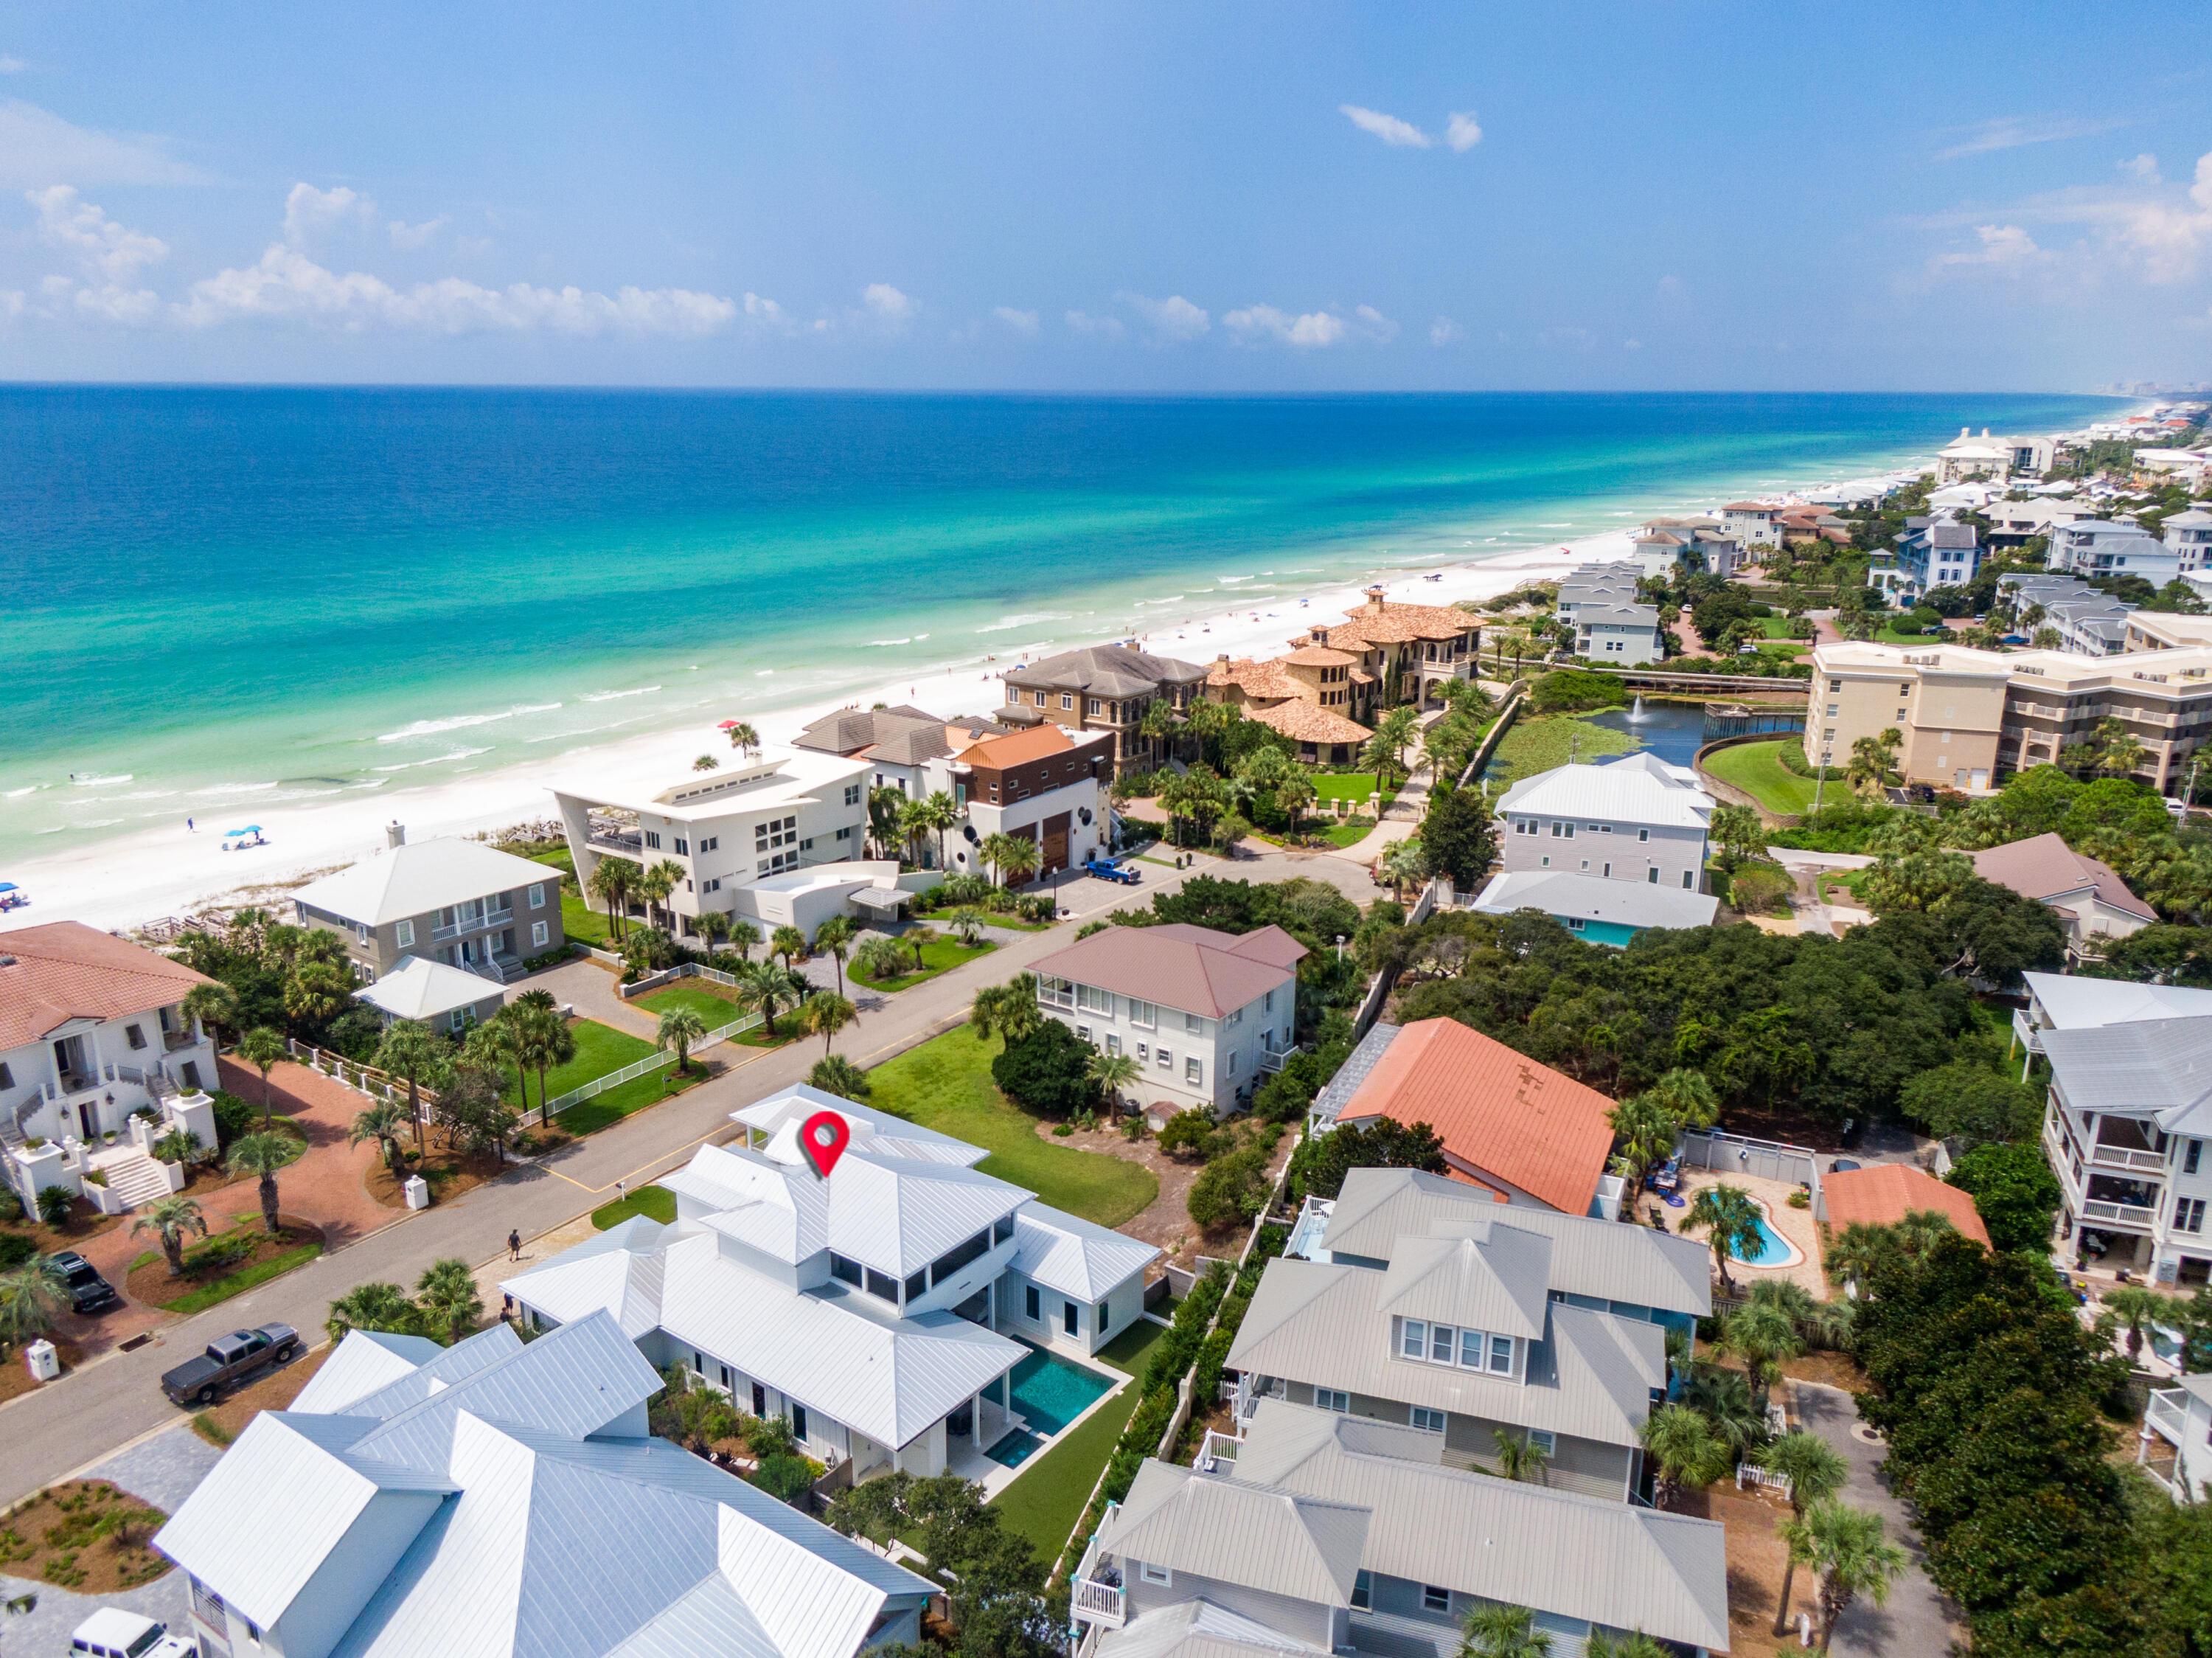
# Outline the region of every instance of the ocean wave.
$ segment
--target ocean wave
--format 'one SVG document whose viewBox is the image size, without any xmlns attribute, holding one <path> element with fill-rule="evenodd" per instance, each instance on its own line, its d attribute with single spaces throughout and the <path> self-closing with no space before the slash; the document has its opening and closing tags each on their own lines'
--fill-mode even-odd
<svg viewBox="0 0 2212 1658">
<path fill-rule="evenodd" d="M 442 719 L 417 721 L 398 730 L 380 735 L 375 740 L 380 742 L 395 741 L 496 722 L 522 715 L 557 710 L 562 705 L 557 702 L 550 704 L 516 705 L 501 712 L 451 716 Z"/>
<path fill-rule="evenodd" d="M 868 643 L 872 648 L 880 648 L 901 646 L 914 642 L 913 635 L 900 638 L 872 640 Z"/>
<path fill-rule="evenodd" d="M 70 780 L 73 785 L 79 787 L 103 786 L 128 783 L 134 780 L 132 774 L 118 774 L 111 776 L 71 776 Z"/>
<path fill-rule="evenodd" d="M 755 677 L 771 677 L 777 671 L 772 668 L 769 668 L 757 671 Z"/>
<path fill-rule="evenodd" d="M 374 767 L 374 771 L 379 772 L 391 772 L 426 765 L 435 765 L 467 758 L 489 751 L 484 747 L 473 747 L 456 751 L 451 753 L 414 761 Z"/>
<path fill-rule="evenodd" d="M 1152 600 L 1142 600 L 1132 601 L 1135 607 L 1147 607 L 1176 603 L 1184 600 L 1188 595 L 1185 594 L 1179 594 L 1175 595 Z"/>
<path fill-rule="evenodd" d="M 1024 613 L 1004 616 L 997 622 L 976 628 L 973 631 L 979 634 L 1006 631 L 1046 622 L 1070 619 L 1070 613 Z"/>
<path fill-rule="evenodd" d="M 173 797 L 178 790 L 156 790 L 136 791 L 118 796 L 108 797 L 100 797 L 98 802 L 102 804 L 165 799 Z"/>
<path fill-rule="evenodd" d="M 579 701 L 593 704 L 658 692 L 663 688 L 659 685 L 629 690 L 594 693 L 580 697 Z"/>
<path fill-rule="evenodd" d="M 52 788 L 52 784 L 35 783 L 21 788 L 7 791 L 1 798 L 16 798 L 39 792 Z"/>
<path fill-rule="evenodd" d="M 205 788 L 196 791 L 198 797 L 215 798 L 262 793 L 278 788 L 279 783 L 273 782 L 225 785 Z"/>
</svg>

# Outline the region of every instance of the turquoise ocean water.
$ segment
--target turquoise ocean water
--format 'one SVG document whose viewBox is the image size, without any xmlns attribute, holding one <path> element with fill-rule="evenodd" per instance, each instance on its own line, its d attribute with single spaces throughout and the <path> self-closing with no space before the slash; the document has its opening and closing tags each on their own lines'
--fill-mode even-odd
<svg viewBox="0 0 2212 1658">
<path fill-rule="evenodd" d="M 2077 427 L 2114 406 L 2107 399 L 1999 395 L 1510 394 L 1205 399 L 369 389 L 203 389 L 0 387 L 0 857 L 27 856 L 185 816 L 249 821 L 255 808 L 433 782 L 637 733 L 817 702 L 908 674 L 971 688 L 946 715 L 982 709 L 987 661 L 1279 600 L 1376 571 L 1432 569 L 1629 526 L 1649 512 L 1875 472 L 1933 451 L 1964 424 L 2027 430 Z"/>
</svg>

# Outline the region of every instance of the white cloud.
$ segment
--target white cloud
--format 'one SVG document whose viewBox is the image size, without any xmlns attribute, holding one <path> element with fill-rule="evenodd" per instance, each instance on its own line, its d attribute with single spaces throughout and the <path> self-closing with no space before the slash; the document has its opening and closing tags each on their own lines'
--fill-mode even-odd
<svg viewBox="0 0 2212 1658">
<path fill-rule="evenodd" d="M 1380 138 L 1387 144 L 1394 147 L 1431 148 L 1435 141 L 1413 125 L 1389 114 L 1347 103 L 1340 106 L 1340 111 L 1358 128 Z"/>
<path fill-rule="evenodd" d="M 0 56 L 0 74 L 9 74 L 19 73 L 27 67 L 25 60 L 11 56 Z"/>
<path fill-rule="evenodd" d="M 129 290 L 112 282 L 98 288 L 79 287 L 71 297 L 76 313 L 91 320 L 131 326 L 143 325 L 155 320 L 161 306 L 159 296 L 149 289 Z"/>
<path fill-rule="evenodd" d="M 426 246 L 449 221 L 448 216 L 441 215 L 419 225 L 409 226 L 404 221 L 395 220 L 389 222 L 386 228 L 392 247 L 402 251 L 417 251 Z"/>
<path fill-rule="evenodd" d="M 76 126 L 44 109 L 19 100 L 0 98 L 0 186 L 40 187 L 65 180 L 81 187 L 96 185 L 190 185 L 208 182 L 206 174 L 167 154 L 167 140 L 148 135 L 109 133 Z"/>
<path fill-rule="evenodd" d="M 1465 338 L 1465 332 L 1462 326 L 1449 317 L 1438 316 L 1431 324 L 1428 332 L 1429 344 L 1435 347 L 1441 347 L 1458 343 Z"/>
<path fill-rule="evenodd" d="M 1271 340 L 1304 349 L 1328 346 L 1344 340 L 1348 331 L 1343 320 L 1326 311 L 1293 316 L 1271 306 L 1260 305 L 1225 313 L 1222 321 L 1241 344 L 1252 344 Z"/>
<path fill-rule="evenodd" d="M 1968 133 L 1961 141 L 1936 153 L 1937 161 L 1954 159 L 2101 133 L 2129 124 L 2124 119 L 2057 118 L 2037 119 L 2007 117 L 1992 119 L 1972 129 L 1953 129 Z"/>
<path fill-rule="evenodd" d="M 1206 332 L 1212 325 L 1209 313 L 1178 295 L 1158 301 L 1123 290 L 1115 298 L 1136 309 L 1160 338 L 1182 341 L 1193 340 Z"/>
<path fill-rule="evenodd" d="M 40 238 L 50 245 L 68 252 L 89 272 L 103 278 L 108 286 L 135 277 L 142 266 L 161 263 L 170 250 L 160 239 L 136 232 L 106 216 L 100 206 L 82 201 L 75 189 L 67 186 L 53 186 L 43 191 L 26 192 L 26 198 L 39 210 Z"/>
<path fill-rule="evenodd" d="M 1110 316 L 1095 316 L 1079 310 L 1068 310 L 1064 316 L 1065 324 L 1073 331 L 1082 335 L 1118 338 L 1125 332 L 1124 326 L 1120 319 Z"/>
<path fill-rule="evenodd" d="M 302 181 L 295 184 L 288 196 L 283 223 L 284 241 L 295 247 L 301 246 L 312 233 L 352 222 L 366 222 L 374 216 L 374 204 L 368 198 L 343 186 L 323 192 Z"/>
<path fill-rule="evenodd" d="M 909 296 L 889 283 L 877 283 L 870 284 L 863 290 L 862 298 L 865 307 L 875 317 L 887 323 L 900 324 L 913 320 L 918 308 Z"/>
<path fill-rule="evenodd" d="M 1937 254 L 1931 262 L 1931 269 L 1937 271 L 1960 266 L 1983 266 L 2006 275 L 2020 275 L 2051 258 L 2020 225 L 1983 224 L 1975 228 L 1978 241 L 1972 248 L 1951 250 Z"/>
<path fill-rule="evenodd" d="M 520 283 L 493 290 L 454 277 L 416 284 L 403 291 L 366 272 L 335 273 L 292 248 L 276 244 L 253 266 L 227 270 L 192 285 L 185 302 L 171 308 L 174 320 L 191 326 L 210 326 L 242 319 L 299 321 L 356 333 L 378 326 L 450 335 L 482 332 L 550 332 L 581 338 L 609 334 L 699 337 L 726 327 L 738 313 L 732 301 L 686 290 L 622 288 L 612 296 L 569 286 L 556 290 Z"/>
<path fill-rule="evenodd" d="M 742 297 L 742 309 L 748 327 L 757 332 L 769 332 L 788 335 L 795 331 L 795 323 L 785 308 L 775 301 L 748 291 Z"/>
<path fill-rule="evenodd" d="M 1372 307 L 1362 304 L 1355 308 L 1354 315 L 1360 332 L 1367 338 L 1380 343 L 1387 344 L 1395 340 L 1400 332 L 1399 325 Z"/>
<path fill-rule="evenodd" d="M 2118 169 L 2124 174 L 2140 179 L 2153 179 L 2158 176 L 2156 159 L 2153 154 L 2145 152 L 2116 164 Z"/>
<path fill-rule="evenodd" d="M 1024 337 L 1036 338 L 1040 332 L 1040 314 L 1035 310 L 1022 310 L 1006 306 L 994 307 L 994 315 L 1009 329 Z"/>
<path fill-rule="evenodd" d="M 1643 348 L 1643 344 L 1639 339 L 1629 338 L 1623 341 L 1623 349 L 1629 351 L 1640 351 Z"/>
<path fill-rule="evenodd" d="M 1449 114 L 1444 140 L 1455 153 L 1464 153 L 1482 141 L 1483 132 L 1473 112 L 1455 112 Z"/>
<path fill-rule="evenodd" d="M 1966 248 L 1939 252 L 1929 260 L 1930 275 L 1985 267 L 2008 276 L 2039 266 L 2073 292 L 2096 286 L 2113 277 L 2129 275 L 2158 286 L 2194 279 L 2205 248 L 2212 246 L 2212 152 L 2199 158 L 2188 186 L 2160 178 L 2154 158 L 2147 168 L 2130 162 L 2124 165 L 2124 183 L 2077 187 L 2034 196 L 2004 210 L 2001 217 L 1984 222 L 1980 215 L 1948 216 L 1924 222 L 1938 228 L 1972 229 L 1978 242 Z M 2031 227 L 2054 227 L 2076 233 L 2072 241 L 2058 246 L 2045 236 L 2041 247 Z"/>
</svg>

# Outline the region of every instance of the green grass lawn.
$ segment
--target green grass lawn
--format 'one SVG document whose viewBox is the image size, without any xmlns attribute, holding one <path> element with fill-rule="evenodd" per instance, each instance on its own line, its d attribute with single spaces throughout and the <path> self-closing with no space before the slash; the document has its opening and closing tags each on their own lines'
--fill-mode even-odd
<svg viewBox="0 0 2212 1658">
<path fill-rule="evenodd" d="M 307 1244 L 264 1260 L 206 1284 L 167 1304 L 166 1310 L 188 1317 L 304 1265 L 322 1253 L 324 1246 L 318 1242 Z"/>
<path fill-rule="evenodd" d="M 1018 1475 L 994 1501 L 1007 1528 L 1029 1539 L 1041 1561 L 1055 1562 L 1079 1518 L 1101 1472 L 1140 1399 L 1140 1389 L 1133 1383 L 1104 1404 Z M 1098 1354 L 1102 1361 L 1133 1375 L 1142 1370 L 1145 1351 L 1168 1332 L 1147 1320 L 1138 1320 Z"/>
<path fill-rule="evenodd" d="M 1343 799 L 1364 802 L 1376 791 L 1377 774 L 1370 772 L 1335 773 L 1316 772 L 1310 775 L 1316 789 L 1318 800 L 1326 801 Z"/>
<path fill-rule="evenodd" d="M 1583 761 L 1632 751 L 1642 746 L 1633 735 L 1573 715 L 1522 716 L 1500 741 L 1485 773 L 1498 790 L 1520 779 L 1568 764 L 1571 758 Z"/>
<path fill-rule="evenodd" d="M 1814 780 L 1799 777 L 1784 767 L 1778 758 L 1784 741 L 1796 742 L 1801 740 L 1792 737 L 1775 741 L 1742 744 L 1717 751 L 1705 762 L 1714 776 L 1753 795 L 1765 809 L 1778 814 L 1800 814 L 1810 809 L 1816 787 Z"/>
<path fill-rule="evenodd" d="M 922 969 L 899 978 L 878 980 L 864 975 L 848 964 L 847 977 L 850 983 L 872 990 L 894 992 L 918 984 L 994 950 L 997 947 L 986 940 L 971 948 L 960 943 L 957 938 L 949 935 L 926 944 L 921 950 Z"/>
<path fill-rule="evenodd" d="M 1945 643 L 1948 630 L 1942 633 L 1927 634 L 1899 631 L 1892 623 L 1886 621 L 1875 637 L 1881 642 L 1905 645 L 1928 645 Z"/>
<path fill-rule="evenodd" d="M 595 1229 L 605 1230 L 634 1216 L 642 1215 L 662 1223 L 673 1223 L 678 1214 L 674 1192 L 658 1186 L 650 1186 L 629 1192 L 625 1198 L 592 1210 L 591 1218 Z"/>
<path fill-rule="evenodd" d="M 657 1104 L 707 1080 L 704 1064 L 696 1059 L 680 1077 L 674 1076 L 672 1051 L 663 1068 L 607 1089 L 555 1115 L 555 1125 L 568 1134 L 581 1136 L 595 1132 L 635 1112 Z"/>
<path fill-rule="evenodd" d="M 1108 1227 L 1118 1226 L 1144 1210 L 1158 1194 L 1158 1181 L 1150 1171 L 1135 1163 L 1054 1143 L 1035 1133 L 1036 1119 L 1003 1098 L 990 1078 L 989 1063 L 1001 1049 L 998 1037 L 982 1039 L 963 1025 L 892 1059 L 868 1073 L 873 1089 L 868 1104 L 990 1151 L 981 1166 L 984 1172 L 1035 1192 L 1045 1204 Z"/>
<path fill-rule="evenodd" d="M 560 893 L 563 929 L 568 939 L 604 948 L 611 948 L 606 915 L 586 906 L 581 898 L 564 886 Z"/>
<path fill-rule="evenodd" d="M 687 978 L 635 999 L 632 1005 L 658 1016 L 683 1009 L 696 1013 L 711 1031 L 744 1015 L 732 997 L 708 982 Z"/>
<path fill-rule="evenodd" d="M 1757 648 L 1761 653 L 1793 658 L 1810 649 L 1811 642 L 1769 638 L 1758 643 Z"/>
<path fill-rule="evenodd" d="M 568 1027 L 576 1045 L 575 1059 L 547 1073 L 546 1088 L 549 1097 L 556 1097 L 656 1052 L 653 1044 L 591 1020 L 578 1018 Z M 538 1079 L 534 1074 L 529 1078 L 531 1100 L 538 1098 Z M 506 1096 L 511 1105 L 518 1103 L 512 1087 Z"/>
</svg>

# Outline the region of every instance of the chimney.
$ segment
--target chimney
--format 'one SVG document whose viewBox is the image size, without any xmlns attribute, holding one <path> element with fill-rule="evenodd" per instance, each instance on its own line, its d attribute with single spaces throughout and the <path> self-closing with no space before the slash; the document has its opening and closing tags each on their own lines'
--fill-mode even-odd
<svg viewBox="0 0 2212 1658">
<path fill-rule="evenodd" d="M 405 844 L 406 832 L 403 825 L 395 820 L 386 828 L 387 849 L 396 849 Z"/>
<path fill-rule="evenodd" d="M 1370 612 L 1377 614 L 1382 613 L 1386 588 L 1380 584 L 1364 589 Z"/>
</svg>

